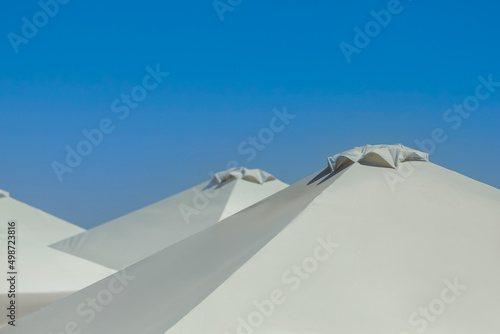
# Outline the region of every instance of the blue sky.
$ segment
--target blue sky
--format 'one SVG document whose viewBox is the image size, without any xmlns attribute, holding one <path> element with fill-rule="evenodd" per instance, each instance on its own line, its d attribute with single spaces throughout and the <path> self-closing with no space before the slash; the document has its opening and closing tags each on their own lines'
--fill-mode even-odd
<svg viewBox="0 0 500 334">
<path fill-rule="evenodd" d="M 500 87 L 495 89 L 454 129 L 458 123 L 443 120 L 447 110 L 476 94 L 478 76 L 500 82 L 499 3 L 480 0 L 474 2 L 402 0 L 386 26 L 370 32 L 370 42 L 351 55 L 349 64 L 340 47 L 342 42 L 355 46 L 355 26 L 365 32 L 366 24 L 374 20 L 371 11 L 379 12 L 396 5 L 387 1 L 328 2 L 289 1 L 285 2 L 220 0 L 233 10 L 223 12 L 222 22 L 212 1 L 71 1 L 60 5 L 54 17 L 35 15 L 42 9 L 36 1 L 7 2 L 0 16 L 0 155 L 0 188 L 10 191 L 14 197 L 86 228 L 92 227 L 188 188 L 207 179 L 210 173 L 225 169 L 227 161 L 234 160 L 249 167 L 267 170 L 288 183 L 292 183 L 326 166 L 326 157 L 355 146 L 383 143 L 399 143 L 419 149 L 414 140 L 428 139 L 435 128 L 443 129 L 448 138 L 431 153 L 431 161 L 500 189 L 499 163 Z M 55 161 L 65 163 L 67 145 L 74 148 L 85 138 L 81 131 L 97 128 L 102 119 L 110 119 L 114 128 L 72 172 L 64 174 L 60 183 L 51 165 Z M 112 110 L 111 104 L 143 83 L 148 66 L 154 70 L 158 64 L 161 71 L 169 73 L 124 120 Z M 272 111 L 284 109 L 295 116 L 251 162 L 237 148 L 268 126 L 274 115 Z M 33 14 L 40 20 L 38 31 L 21 43 L 11 43 L 13 33 L 23 39 L 23 17 L 33 24 Z"/>
</svg>

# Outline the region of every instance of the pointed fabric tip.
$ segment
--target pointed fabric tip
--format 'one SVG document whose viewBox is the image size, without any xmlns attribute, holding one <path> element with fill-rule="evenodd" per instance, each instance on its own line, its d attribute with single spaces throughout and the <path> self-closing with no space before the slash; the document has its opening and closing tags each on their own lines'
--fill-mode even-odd
<svg viewBox="0 0 500 334">
<path fill-rule="evenodd" d="M 347 164 L 359 162 L 365 162 L 370 165 L 380 167 L 386 167 L 397 168 L 399 164 L 408 161 L 419 161 L 428 162 L 429 160 L 428 155 L 429 154 L 406 147 L 401 144 L 394 145 L 368 145 L 356 148 L 340 153 L 328 158 L 328 164 L 332 172 L 336 171 Z"/>
<path fill-rule="evenodd" d="M 236 167 L 228 170 L 219 172 L 214 175 L 214 181 L 219 184 L 229 181 L 233 179 L 242 179 L 251 182 L 262 184 L 266 182 L 271 181 L 277 179 L 272 175 L 259 169 L 248 169 L 244 167 Z"/>
<path fill-rule="evenodd" d="M 0 198 L 6 197 L 10 197 L 10 193 L 4 190 L 0 189 Z"/>
</svg>

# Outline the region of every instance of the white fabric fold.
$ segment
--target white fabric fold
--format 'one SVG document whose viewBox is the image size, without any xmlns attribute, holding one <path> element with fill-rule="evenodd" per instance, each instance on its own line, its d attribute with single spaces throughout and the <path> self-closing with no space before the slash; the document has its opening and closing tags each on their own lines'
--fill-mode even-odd
<svg viewBox="0 0 500 334">
<path fill-rule="evenodd" d="M 394 145 L 368 145 L 356 148 L 340 153 L 328 158 L 328 164 L 332 172 L 337 170 L 348 163 L 365 162 L 366 164 L 375 166 L 397 168 L 399 164 L 408 161 L 422 161 L 427 162 L 429 161 L 428 154 L 423 152 L 406 147 L 401 144 Z"/>
<path fill-rule="evenodd" d="M 242 179 L 251 182 L 262 184 L 266 182 L 271 181 L 277 179 L 272 175 L 259 169 L 248 169 L 244 167 L 236 167 L 223 171 L 219 172 L 214 175 L 214 181 L 220 184 L 233 179 Z"/>
</svg>

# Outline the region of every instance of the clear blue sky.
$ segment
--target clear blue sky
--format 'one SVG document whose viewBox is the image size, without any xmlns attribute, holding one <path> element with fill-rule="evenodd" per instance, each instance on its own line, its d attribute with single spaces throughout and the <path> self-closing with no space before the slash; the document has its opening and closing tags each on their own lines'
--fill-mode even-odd
<svg viewBox="0 0 500 334">
<path fill-rule="evenodd" d="M 374 30 L 370 43 L 352 54 L 348 63 L 339 45 L 344 42 L 354 46 L 355 25 L 363 29 L 373 18 L 370 12 L 388 8 L 388 1 L 244 1 L 224 13 L 222 22 L 211 1 L 69 1 L 45 24 L 43 15 L 38 15 L 39 31 L 15 48 L 9 39 L 10 32 L 22 37 L 23 16 L 31 22 L 41 8 L 36 1 L 6 1 L 0 16 L 0 188 L 10 191 L 14 197 L 86 228 L 94 226 L 188 188 L 207 179 L 210 172 L 224 169 L 229 160 L 271 172 L 284 181 L 292 183 L 326 166 L 326 157 L 355 146 L 383 143 L 398 143 L 417 148 L 415 141 L 430 138 L 433 129 L 440 128 L 449 136 L 430 156 L 433 162 L 499 188 L 500 86 L 454 129 L 458 121 L 445 122 L 443 116 L 447 110 L 475 93 L 479 75 L 500 82 L 499 3 L 494 1 L 478 0 L 474 2 L 403 0 L 389 23 L 378 32 Z M 65 162 L 67 144 L 74 148 L 84 137 L 81 130 L 96 128 L 104 117 L 110 119 L 116 128 L 60 183 L 51 166 L 53 161 Z M 169 74 L 123 121 L 110 107 L 113 101 L 143 82 L 147 66 L 157 66 Z M 250 162 L 237 150 L 240 144 L 269 125 L 275 108 L 282 109 L 297 116 Z"/>
</svg>

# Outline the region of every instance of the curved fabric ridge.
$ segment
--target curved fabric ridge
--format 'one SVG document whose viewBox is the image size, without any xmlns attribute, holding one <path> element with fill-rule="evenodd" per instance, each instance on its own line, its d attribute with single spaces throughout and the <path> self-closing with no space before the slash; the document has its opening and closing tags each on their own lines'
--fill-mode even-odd
<svg viewBox="0 0 500 334">
<path fill-rule="evenodd" d="M 219 184 L 229 181 L 233 179 L 242 179 L 251 182 L 260 184 L 264 184 L 266 182 L 271 181 L 277 179 L 272 175 L 259 169 L 248 169 L 244 167 L 236 167 L 223 171 L 219 172 L 214 175 L 214 181 Z"/>
<path fill-rule="evenodd" d="M 399 164 L 408 161 L 418 161 L 429 162 L 428 153 L 421 152 L 404 146 L 400 143 L 395 145 L 368 145 L 356 148 L 340 153 L 328 158 L 328 163 L 331 171 L 335 171 L 349 164 L 359 162 L 372 166 L 383 167 L 397 168 Z"/>
</svg>

